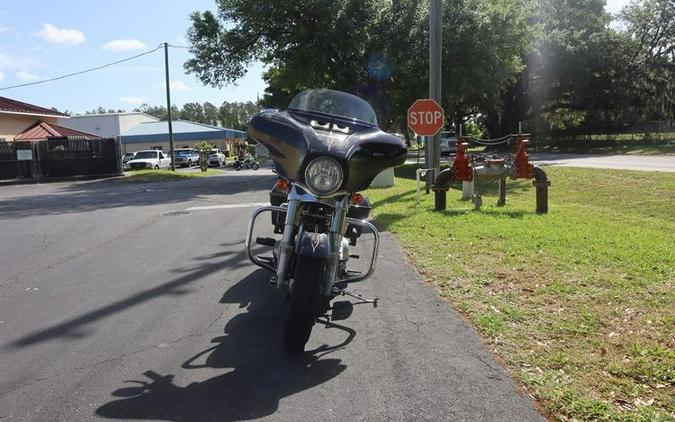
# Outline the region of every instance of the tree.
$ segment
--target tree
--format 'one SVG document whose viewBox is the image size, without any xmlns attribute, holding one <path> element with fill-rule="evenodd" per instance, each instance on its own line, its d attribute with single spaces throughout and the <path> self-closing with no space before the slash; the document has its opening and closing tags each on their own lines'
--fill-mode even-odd
<svg viewBox="0 0 675 422">
<path fill-rule="evenodd" d="M 254 60 L 261 60 L 269 67 L 264 77 L 268 85 L 262 102 L 265 106 L 285 107 L 296 92 L 311 87 L 324 87 L 349 91 L 365 98 L 376 108 L 381 126 L 403 128 L 406 110 L 413 100 L 427 95 L 428 4 L 421 0 L 309 0 L 302 2 L 274 1 L 222 0 L 218 2 L 218 13 L 196 12 L 191 15 L 192 23 L 188 36 L 194 57 L 185 63 L 186 70 L 197 75 L 206 84 L 217 86 L 234 82 L 246 73 L 247 66 Z M 444 59 L 447 71 L 444 87 L 444 105 L 449 104 L 452 115 L 463 117 L 476 112 L 508 84 L 522 67 L 519 57 L 531 43 L 532 30 L 527 24 L 528 1 L 521 0 L 446 0 L 444 10 Z"/>
<path fill-rule="evenodd" d="M 182 108 L 180 112 L 180 119 L 192 121 L 201 123 L 205 123 L 205 117 L 203 108 L 200 103 L 195 102 L 193 103 L 185 103 Z"/>
<path fill-rule="evenodd" d="M 539 124 L 564 121 L 577 122 L 584 119 L 584 110 L 601 99 L 603 91 L 612 80 L 606 76 L 614 71 L 607 66 L 602 54 L 611 42 L 607 28 L 610 17 L 604 10 L 605 0 L 540 0 L 535 3 L 531 22 L 540 29 L 533 50 L 520 57 L 526 66 L 509 87 L 501 92 L 501 101 L 493 102 L 494 109 L 485 114 L 485 122 L 491 137 L 516 132 L 518 121 L 533 119 Z"/>
<path fill-rule="evenodd" d="M 536 8 L 533 22 L 542 28 L 534 51 L 523 58 L 526 68 L 512 85 L 502 93 L 501 107 L 485 115 L 484 119 L 491 134 L 504 134 L 515 131 L 518 120 L 530 120 L 533 130 L 551 129 L 566 130 L 582 126 L 589 131 L 601 131 L 613 125 L 638 123 L 647 120 L 673 120 L 675 91 L 673 63 L 675 4 L 668 0 L 650 0 L 634 1 L 622 11 L 618 25 L 610 25 L 612 17 L 604 11 L 604 0 L 540 0 Z"/>
<path fill-rule="evenodd" d="M 157 118 L 163 121 L 168 120 L 168 115 L 166 107 L 162 106 L 150 106 L 144 102 L 138 107 L 134 109 L 134 112 L 142 112 L 149 115 Z M 176 105 L 172 105 L 171 109 L 172 115 L 172 119 L 175 120 L 180 118 L 180 111 Z"/>
<path fill-rule="evenodd" d="M 219 117 L 219 111 L 216 106 L 209 102 L 205 102 L 203 105 L 204 123 L 211 125 L 218 125 Z"/>
<path fill-rule="evenodd" d="M 246 130 L 249 121 L 258 110 L 256 105 L 252 102 L 236 102 L 230 103 L 225 100 L 218 110 L 218 116 L 221 126 L 239 130 Z"/>
<path fill-rule="evenodd" d="M 192 147 L 199 152 L 200 157 L 199 161 L 200 165 L 201 172 L 207 172 L 209 164 L 208 161 L 208 154 L 215 146 L 205 141 L 201 142 L 196 144 Z"/>
<path fill-rule="evenodd" d="M 653 119 L 664 119 L 670 121 L 671 127 L 675 122 L 675 3 L 671 0 L 645 0 L 640 2 L 634 1 L 624 8 L 620 16 L 626 27 L 624 34 L 630 45 L 628 49 L 629 63 L 626 74 L 628 85 L 634 98 L 639 98 L 645 117 Z"/>
</svg>

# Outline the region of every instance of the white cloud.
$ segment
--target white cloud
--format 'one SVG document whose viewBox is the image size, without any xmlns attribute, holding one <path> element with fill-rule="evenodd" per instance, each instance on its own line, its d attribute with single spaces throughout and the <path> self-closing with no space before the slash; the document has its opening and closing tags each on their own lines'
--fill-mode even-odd
<svg viewBox="0 0 675 422">
<path fill-rule="evenodd" d="M 21 81 L 25 82 L 29 82 L 39 80 L 39 77 L 35 74 L 25 71 L 22 71 L 15 73 L 15 78 Z"/>
<path fill-rule="evenodd" d="M 14 64 L 14 60 L 8 56 L 1 53 L 0 54 L 0 67 L 6 68 L 9 67 Z"/>
<path fill-rule="evenodd" d="M 170 81 L 169 86 L 171 91 L 181 92 L 185 92 L 190 90 L 189 86 L 182 81 Z M 162 88 L 165 89 L 166 85 L 167 84 L 161 84 Z"/>
<path fill-rule="evenodd" d="M 48 42 L 55 44 L 63 44 L 76 45 L 85 41 L 85 36 L 81 31 L 73 29 L 62 29 L 48 23 L 45 23 L 40 31 L 36 33 L 37 36 Z"/>
<path fill-rule="evenodd" d="M 125 97 L 120 97 L 119 100 L 121 102 L 127 103 L 131 105 L 137 106 L 142 104 L 146 101 L 146 97 L 130 96 L 123 96 Z"/>
<path fill-rule="evenodd" d="M 0 23 L 0 33 L 7 32 L 11 30 L 12 30 L 12 28 L 4 25 Z"/>
<path fill-rule="evenodd" d="M 0 81 L 4 80 L 4 74 L 1 70 L 0 73 Z"/>
<path fill-rule="evenodd" d="M 104 50 L 117 51 L 121 51 L 141 49 L 145 48 L 146 44 L 138 40 L 134 39 L 122 39 L 118 40 L 114 40 L 107 43 L 101 48 Z"/>
<path fill-rule="evenodd" d="M 42 63 L 34 57 L 22 55 L 16 56 L 11 56 L 4 54 L 0 51 L 0 67 L 4 72 L 13 71 L 17 71 L 21 70 L 32 69 L 43 67 Z"/>
</svg>

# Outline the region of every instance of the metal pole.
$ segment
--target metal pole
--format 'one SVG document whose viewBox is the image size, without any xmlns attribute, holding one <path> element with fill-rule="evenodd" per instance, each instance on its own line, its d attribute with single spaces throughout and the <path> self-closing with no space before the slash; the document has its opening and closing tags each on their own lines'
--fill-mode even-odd
<svg viewBox="0 0 675 422">
<path fill-rule="evenodd" d="M 423 140 L 425 147 L 425 169 L 430 169 L 433 161 L 432 159 L 433 149 L 433 138 L 428 136 L 423 136 Z M 429 195 L 433 182 L 433 171 L 426 171 L 425 174 L 425 193 Z"/>
<path fill-rule="evenodd" d="M 442 27 L 441 23 L 442 11 L 441 0 L 430 0 L 429 22 L 430 32 L 429 57 L 429 97 L 434 100 L 441 105 L 441 88 L 442 66 L 441 62 L 442 50 Z M 433 168 L 433 176 L 438 175 L 440 170 L 440 150 L 441 136 L 438 132 L 429 143 L 434 146 L 430 149 L 431 155 L 431 165 L 427 168 Z"/>
<path fill-rule="evenodd" d="M 166 86 L 167 108 L 168 127 L 169 137 L 170 156 L 171 160 L 170 167 L 171 171 L 175 171 L 175 163 L 174 144 L 172 126 L 171 102 L 170 95 L 169 65 L 168 64 L 168 43 L 166 42 L 164 43 L 165 57 L 165 82 Z"/>
</svg>

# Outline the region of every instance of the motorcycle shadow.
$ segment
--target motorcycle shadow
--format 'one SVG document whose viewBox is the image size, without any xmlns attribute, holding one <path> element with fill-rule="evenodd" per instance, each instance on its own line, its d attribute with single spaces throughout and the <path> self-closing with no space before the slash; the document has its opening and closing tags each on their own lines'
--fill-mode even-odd
<svg viewBox="0 0 675 422">
<path fill-rule="evenodd" d="M 162 375 L 150 370 L 143 372 L 147 380 L 129 380 L 124 382 L 132 385 L 115 390 L 111 395 L 122 398 L 107 403 L 95 410 L 98 416 L 119 419 L 143 419 L 177 421 L 211 420 L 232 421 L 258 418 L 272 414 L 277 411 L 280 399 L 320 385 L 340 375 L 347 368 L 340 359 L 328 358 L 331 352 L 344 346 L 354 338 L 355 332 L 350 328 L 324 321 L 326 328 L 347 332 L 347 339 L 334 346 L 325 345 L 297 356 L 287 354 L 280 339 L 286 310 L 284 299 L 281 294 L 269 286 L 267 272 L 258 270 L 237 283 L 222 296 L 221 303 L 238 304 L 241 309 L 247 309 L 229 320 L 225 326 L 223 336 L 217 336 L 210 341 L 215 344 L 191 357 L 180 366 L 184 369 L 232 369 L 201 382 L 194 382 L 182 387 L 174 383 L 174 375 Z M 335 333 L 336 344 L 346 337 L 341 333 Z M 318 323 L 316 329 L 323 328 Z"/>
</svg>

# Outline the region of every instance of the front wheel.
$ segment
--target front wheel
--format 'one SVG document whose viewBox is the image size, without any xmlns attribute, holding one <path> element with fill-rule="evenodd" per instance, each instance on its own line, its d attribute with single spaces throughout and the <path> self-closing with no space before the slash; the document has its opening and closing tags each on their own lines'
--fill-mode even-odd
<svg viewBox="0 0 675 422">
<path fill-rule="evenodd" d="M 258 170 L 259 168 L 259 164 L 257 162 L 253 162 L 255 163 L 252 163 L 251 168 L 254 170 Z"/>
<path fill-rule="evenodd" d="M 304 351 L 304 347 L 309 339 L 312 329 L 321 308 L 321 288 L 326 270 L 325 262 L 306 257 L 298 256 L 295 264 L 294 281 L 292 289 L 288 317 L 284 329 L 283 340 L 288 350 L 292 353 L 300 353 Z"/>
</svg>

